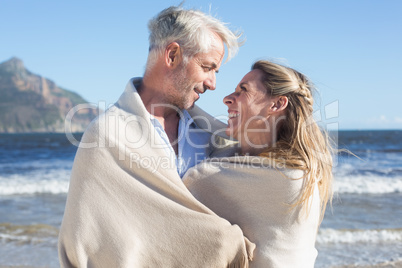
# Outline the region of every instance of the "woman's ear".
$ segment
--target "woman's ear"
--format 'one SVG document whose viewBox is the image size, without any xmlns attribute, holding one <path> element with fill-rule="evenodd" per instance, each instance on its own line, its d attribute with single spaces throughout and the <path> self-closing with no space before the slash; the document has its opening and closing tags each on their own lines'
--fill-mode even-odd
<svg viewBox="0 0 402 268">
<path fill-rule="evenodd" d="M 176 42 L 172 42 L 166 47 L 165 52 L 165 62 L 168 68 L 174 68 L 179 65 L 179 64 L 182 59 L 182 55 L 180 45 Z"/>
<path fill-rule="evenodd" d="M 288 104 L 288 98 L 285 96 L 278 96 L 273 99 L 273 105 L 271 106 L 271 110 L 274 112 L 279 112 L 285 110 Z"/>
</svg>

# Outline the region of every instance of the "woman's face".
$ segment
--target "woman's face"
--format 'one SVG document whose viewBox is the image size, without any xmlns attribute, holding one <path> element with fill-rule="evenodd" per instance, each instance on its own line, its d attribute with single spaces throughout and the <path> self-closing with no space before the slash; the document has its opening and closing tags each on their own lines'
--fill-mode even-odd
<svg viewBox="0 0 402 268">
<path fill-rule="evenodd" d="M 223 99 L 224 103 L 228 106 L 229 119 L 228 120 L 228 126 L 226 130 L 226 134 L 240 141 L 252 141 L 259 135 L 264 135 L 264 133 L 270 130 L 267 118 L 268 119 L 270 112 L 270 107 L 272 107 L 274 98 L 270 97 L 261 81 L 263 73 L 261 70 L 255 69 L 246 74 L 237 86 L 234 92 Z"/>
</svg>

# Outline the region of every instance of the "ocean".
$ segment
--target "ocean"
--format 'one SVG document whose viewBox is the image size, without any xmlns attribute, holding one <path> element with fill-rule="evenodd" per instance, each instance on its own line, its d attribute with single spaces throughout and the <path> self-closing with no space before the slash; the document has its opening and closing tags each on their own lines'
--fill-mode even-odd
<svg viewBox="0 0 402 268">
<path fill-rule="evenodd" d="M 335 192 L 332 207 L 328 207 L 325 217 L 318 234 L 316 246 L 319 252 L 315 267 L 349 267 L 402 261 L 402 131 L 339 131 L 337 139 L 340 148 L 345 148 L 354 153 L 357 157 L 343 153 L 336 157 L 334 172 L 335 177 L 334 188 Z M 59 267 L 57 253 L 57 237 L 63 214 L 68 189 L 70 173 L 76 149 L 63 134 L 0 134 L 0 266 Z"/>
</svg>

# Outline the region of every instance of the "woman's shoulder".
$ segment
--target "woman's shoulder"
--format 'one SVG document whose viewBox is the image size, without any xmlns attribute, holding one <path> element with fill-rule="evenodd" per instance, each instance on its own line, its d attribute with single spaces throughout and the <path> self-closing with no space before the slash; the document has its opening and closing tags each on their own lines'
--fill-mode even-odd
<svg viewBox="0 0 402 268">
<path fill-rule="evenodd" d="M 243 156 L 234 154 L 236 155 L 209 158 L 205 160 L 189 170 L 183 178 L 186 185 L 202 181 L 217 184 L 226 182 L 227 183 L 233 183 L 237 182 L 241 184 L 246 183 L 252 183 L 256 185 L 267 184 L 272 185 L 274 184 L 283 187 L 297 189 L 302 187 L 304 173 L 302 170 L 289 168 L 285 167 L 279 163 L 265 157 L 255 156 Z"/>
<path fill-rule="evenodd" d="M 201 163 L 201 168 L 207 168 L 210 166 L 217 166 L 221 167 L 221 170 L 230 169 L 236 170 L 238 172 L 242 172 L 251 173 L 254 171 L 258 173 L 260 172 L 265 173 L 274 173 L 272 174 L 280 173 L 285 175 L 289 178 L 295 179 L 303 177 L 304 173 L 302 169 L 293 168 L 288 166 L 284 163 L 278 162 L 273 159 L 261 156 L 240 155 L 237 151 L 231 151 L 235 154 L 228 154 L 217 157 L 208 158 Z"/>
</svg>

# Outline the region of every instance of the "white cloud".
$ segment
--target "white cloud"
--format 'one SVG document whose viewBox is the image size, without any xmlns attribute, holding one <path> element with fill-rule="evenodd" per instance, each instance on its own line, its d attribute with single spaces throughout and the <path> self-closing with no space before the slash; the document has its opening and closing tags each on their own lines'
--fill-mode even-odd
<svg viewBox="0 0 402 268">
<path fill-rule="evenodd" d="M 398 124 L 402 124 L 402 117 L 395 117 L 394 120 L 394 122 Z"/>
<path fill-rule="evenodd" d="M 385 123 L 389 122 L 388 118 L 386 116 L 382 115 L 380 116 L 378 121 L 380 122 L 384 122 Z"/>
</svg>

